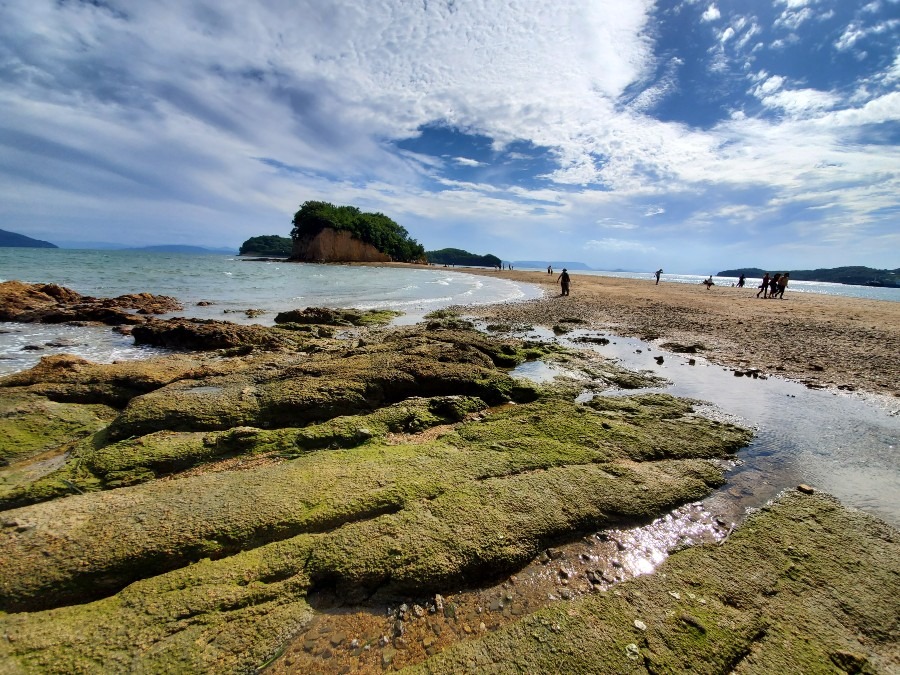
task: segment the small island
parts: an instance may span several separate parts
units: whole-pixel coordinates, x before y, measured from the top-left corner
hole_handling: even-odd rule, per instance
[[[290,256],[293,249],[293,240],[289,237],[284,237],[277,235],[265,235],[261,236],[255,236],[248,239],[239,247],[239,255],[268,256]]]
[[[500,258],[491,254],[480,255],[456,248],[446,248],[438,250],[426,252],[426,257],[429,263],[440,265],[455,265],[475,267],[484,267],[499,268],[502,263]]]
[[[306,262],[425,262],[425,249],[408,235],[407,230],[382,213],[368,213],[352,206],[336,206],[322,201],[306,201],[295,214],[291,233],[292,249],[289,260]]]

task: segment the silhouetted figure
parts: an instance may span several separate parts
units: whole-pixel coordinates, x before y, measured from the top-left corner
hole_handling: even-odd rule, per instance
[[[746,280],[745,274],[742,273],[739,278],[737,285],[737,287],[742,288],[744,287],[745,283],[745,278]]]
[[[548,265],[547,271],[549,275],[552,275],[552,266]]]
[[[702,282],[702,283],[706,285],[708,291],[710,289],[712,285],[715,285],[711,274],[707,279]]]
[[[780,299],[783,299],[784,292],[788,284],[789,278],[789,273],[785,272],[781,277],[778,283],[778,289],[777,294]]]
[[[558,278],[557,282],[561,284],[561,296],[569,296],[570,278],[565,267],[562,271]]]
[[[763,294],[763,298],[766,299],[768,296],[768,292],[770,280],[770,276],[768,272],[766,272],[759,287],[758,286],[759,290],[755,297],[759,298],[761,292]]]
[[[776,273],[772,278],[769,285],[769,299],[774,298],[778,290],[779,282],[782,275],[780,273]]]
[[[663,269],[661,268],[655,272],[656,284],[657,285],[658,285],[662,272],[663,274]]]

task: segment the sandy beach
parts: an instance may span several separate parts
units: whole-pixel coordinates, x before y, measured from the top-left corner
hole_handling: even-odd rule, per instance
[[[502,277],[545,287],[546,298],[522,303],[466,308],[465,313],[497,322],[511,322],[550,326],[566,318],[579,318],[593,328],[652,341],[659,345],[672,342],[682,345],[700,345],[697,353],[715,363],[736,368],[757,368],[764,373],[798,380],[811,387],[826,387],[900,397],[900,303],[792,292],[789,285],[783,300],[756,298],[757,289],[680,284],[611,277],[572,274],[571,296],[560,297],[555,273],[466,269],[466,273]]]

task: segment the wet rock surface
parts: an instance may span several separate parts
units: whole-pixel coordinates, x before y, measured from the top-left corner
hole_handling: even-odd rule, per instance
[[[62,323],[75,321],[110,325],[133,324],[143,323],[149,315],[169,313],[183,309],[182,305],[174,298],[167,296],[158,296],[147,293],[121,295],[115,298],[98,298],[82,295],[70,289],[54,284],[28,284],[17,281],[0,282],[0,321],[13,321],[25,323]]]
[[[559,603],[477,640],[457,644],[409,672],[639,672],[765,673],[782,672],[895,672],[900,662],[898,631],[900,612],[900,542],[897,531],[863,513],[847,511],[829,496],[793,492],[752,516],[722,543],[692,548],[671,556],[655,573],[571,603]]]

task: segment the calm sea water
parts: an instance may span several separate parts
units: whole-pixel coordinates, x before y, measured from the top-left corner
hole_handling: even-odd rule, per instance
[[[277,312],[312,306],[367,309],[387,308],[405,312],[397,323],[413,323],[429,312],[452,305],[472,305],[532,299],[542,295],[538,287],[495,278],[469,275],[447,268],[397,268],[254,261],[226,255],[201,255],[130,251],[0,248],[0,281],[16,279],[28,283],[57,283],[85,295],[107,297],[140,292],[174,296],[184,305],[184,310],[173,315],[271,325]],[[152,348],[134,349],[131,339],[113,333],[108,327],[84,328],[30,324],[0,324],[0,375],[32,367],[43,356],[66,351],[101,363],[124,358],[143,358],[155,352]],[[264,314],[250,319],[243,312],[248,309],[262,309]],[[200,301],[212,303],[208,306],[197,306]]]

